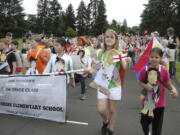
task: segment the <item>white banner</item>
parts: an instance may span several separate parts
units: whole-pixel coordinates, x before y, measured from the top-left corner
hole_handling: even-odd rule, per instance
[[[66,75],[59,75],[57,76],[52,75],[48,76],[23,76],[1,77],[0,80],[0,113],[17,115],[31,117],[50,120],[58,122],[65,122],[66,120]]]

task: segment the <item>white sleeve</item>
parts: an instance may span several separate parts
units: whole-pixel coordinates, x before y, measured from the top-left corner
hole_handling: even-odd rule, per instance
[[[52,60],[53,57],[51,57],[49,61],[48,62],[48,63],[45,68],[43,72],[43,74],[46,73],[50,73],[51,71],[53,58]]]
[[[91,57],[89,55],[88,60],[88,69],[91,69],[92,61]]]
[[[26,72],[26,75],[30,75],[30,71],[29,68]]]

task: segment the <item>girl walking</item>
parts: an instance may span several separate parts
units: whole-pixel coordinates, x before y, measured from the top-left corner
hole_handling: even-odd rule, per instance
[[[121,99],[121,81],[119,72],[120,68],[122,68],[126,69],[127,67],[127,62],[131,62],[121,58],[122,53],[118,50],[119,43],[118,38],[118,36],[115,31],[114,31],[110,29],[105,32],[104,43],[104,48],[99,54],[99,58],[101,66],[101,68],[99,69],[93,82],[90,83],[90,87],[97,89],[97,99],[98,97],[97,104],[97,109],[102,119],[102,126],[101,131],[102,135],[106,135],[108,132],[108,135],[114,135],[114,131],[116,120],[116,106],[117,102]],[[114,61],[114,56],[119,56],[119,60],[115,59],[118,61]]]
[[[150,132],[149,129],[150,124],[152,124],[152,135],[161,135],[163,120],[164,112],[166,104],[165,90],[165,86],[169,90],[172,97],[177,97],[178,93],[171,81],[169,73],[166,68],[161,65],[160,66],[161,59],[162,61],[163,51],[159,48],[153,48],[150,53],[150,65],[143,68],[141,72],[140,71],[139,82],[140,86],[144,89],[141,96],[142,100],[143,108],[141,112],[141,120],[140,120],[144,135],[149,135]]]

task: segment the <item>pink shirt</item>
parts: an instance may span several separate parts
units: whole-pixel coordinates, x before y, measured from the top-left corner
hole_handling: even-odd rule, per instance
[[[164,84],[165,84],[170,81],[170,77],[169,72],[164,68],[166,67],[161,66],[160,77],[160,81],[156,82],[160,85],[160,91],[161,89],[159,99],[156,103],[155,106],[157,108],[161,107],[165,107],[166,105],[166,101],[165,88]],[[145,81],[146,73],[146,69],[145,67],[141,70],[139,78],[139,81],[143,82]],[[145,103],[143,102],[142,102],[143,104]]]

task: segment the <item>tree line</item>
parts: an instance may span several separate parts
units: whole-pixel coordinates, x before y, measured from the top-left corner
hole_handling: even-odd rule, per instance
[[[75,10],[72,4],[69,4],[67,8],[64,11],[58,0],[38,0],[37,9],[37,14],[34,15],[30,14],[25,14],[22,5],[23,0],[0,0],[0,37],[4,37],[5,33],[9,31],[13,33],[15,37],[21,37],[30,31],[33,33],[42,33],[50,35],[52,34],[55,36],[67,36],[90,35],[98,35],[104,32],[108,28],[113,28],[117,33],[128,34],[126,33],[139,34],[143,34],[143,31],[147,30],[149,33],[154,31],[158,31],[159,33],[165,35],[167,27],[171,26],[175,28],[178,35],[180,35],[180,0],[149,0],[148,4],[144,5],[145,8],[141,16],[141,22],[140,26],[129,27],[125,18],[122,22],[118,20],[113,19],[110,23],[107,20],[106,9],[106,5],[104,0],[92,0],[86,5],[84,1],[80,1],[78,8]]]
[[[21,37],[30,30],[33,33],[37,33],[52,34],[56,36],[65,36],[88,35],[98,35],[104,32],[107,28],[111,28],[115,29],[119,34],[120,32],[125,33],[128,31],[127,21],[125,20],[121,23],[115,20],[108,24],[106,12],[106,6],[103,0],[92,0],[86,5],[84,1],[82,0],[79,5],[77,10],[74,10],[73,5],[70,3],[64,12],[61,4],[56,0],[38,0],[37,9],[37,14],[34,15],[30,14],[25,14],[22,5],[23,0],[0,0],[0,37],[4,37],[5,33],[11,31],[15,37]]]
[[[149,0],[148,4],[145,5],[145,8],[141,16],[142,20],[140,26],[141,32],[145,31],[143,30],[147,30],[150,32],[154,31],[158,31],[161,35],[166,35],[166,29],[169,27],[174,27],[176,32],[176,34],[180,36],[180,0]]]

